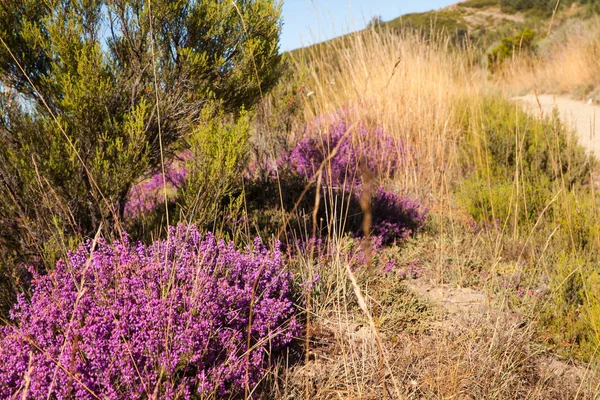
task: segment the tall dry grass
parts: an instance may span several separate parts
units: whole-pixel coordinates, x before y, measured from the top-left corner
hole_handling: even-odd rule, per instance
[[[395,177],[395,183],[405,190],[427,197],[434,201],[441,198],[444,191],[444,182],[453,179],[456,154],[456,143],[460,133],[460,121],[456,119],[457,104],[462,99],[473,97],[480,91],[485,77],[480,70],[470,65],[468,52],[455,51],[448,40],[438,34],[427,40],[413,33],[400,34],[376,30],[369,30],[327,43],[300,50],[291,56],[296,75],[305,77],[306,89],[310,95],[304,97],[303,120],[308,121],[337,113],[341,108],[350,115],[349,120],[367,122],[383,127],[384,131],[405,143],[416,156],[405,167],[400,175]]]
[[[305,347],[306,363],[289,370],[284,384],[275,391],[277,397],[350,398],[569,398],[597,392],[592,378],[582,382],[544,373],[544,363],[539,360],[544,351],[534,344],[536,332],[532,324],[512,321],[509,314],[491,311],[492,302],[489,296],[485,304],[488,310],[471,313],[469,309],[457,309],[455,315],[415,297],[401,282],[371,276],[363,271],[350,271],[347,263],[348,249],[334,235],[328,251],[332,255],[328,263],[322,264],[309,253],[299,254],[298,267],[303,281],[312,281],[315,265],[320,270],[320,287],[312,293],[307,312],[311,317]],[[471,155],[474,164],[484,167],[490,156],[485,150],[484,98],[501,92],[487,78],[487,71],[473,61],[475,53],[467,49],[456,49],[441,35],[427,40],[413,33],[401,34],[370,30],[321,45],[299,50],[291,55],[293,75],[302,78],[304,93],[297,127],[344,113],[351,122],[364,122],[383,127],[384,131],[406,144],[414,155],[388,183],[428,201],[436,228],[400,249],[405,258],[420,257],[430,270],[426,278],[436,284],[467,285],[477,278],[477,264],[494,273],[485,287],[499,286],[495,273],[504,267],[505,247],[513,246],[517,255],[526,247],[516,241],[513,231],[478,233],[465,232],[465,212],[457,207],[453,189],[463,175],[460,164],[460,144],[465,138],[465,128],[480,142]],[[519,210],[521,183],[517,172],[509,209]],[[532,305],[524,314],[536,320]],[[335,197],[320,200],[335,203]],[[465,111],[473,121],[465,122]],[[394,321],[395,328],[389,329],[389,321]]]
[[[586,100],[590,97],[600,100],[598,89],[600,85],[600,17],[597,16],[586,20],[570,20],[558,29],[551,32],[548,37],[542,37],[539,43],[540,48],[538,54],[535,58],[516,58],[507,64],[501,75],[502,85],[506,85],[513,92],[524,92],[535,88],[542,92],[569,95]]]

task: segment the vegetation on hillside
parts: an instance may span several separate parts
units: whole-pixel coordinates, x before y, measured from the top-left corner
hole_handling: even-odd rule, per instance
[[[514,37],[507,37],[503,38],[500,44],[487,53],[487,60],[488,70],[492,73],[498,70],[507,59],[518,56],[520,57],[532,55],[535,51],[534,45],[535,33],[532,29],[525,29]]]
[[[0,215],[0,295],[0,396],[27,398],[388,398],[594,398],[599,396],[600,249],[600,211],[595,180],[599,167],[556,113],[542,118],[530,115],[506,98],[508,92],[540,87],[536,75],[552,78],[544,89],[572,91],[579,85],[595,85],[597,38],[576,27],[595,27],[596,18],[572,22],[586,6],[559,7],[548,36],[549,20],[540,2],[509,2],[516,14],[502,14],[503,1],[471,0],[437,12],[408,15],[397,21],[375,22],[367,30],[279,56],[279,6],[273,1],[218,2],[100,0],[42,5],[30,0],[0,6]],[[582,72],[553,88],[569,61],[574,59]],[[449,300],[435,295],[451,292],[466,298]]]

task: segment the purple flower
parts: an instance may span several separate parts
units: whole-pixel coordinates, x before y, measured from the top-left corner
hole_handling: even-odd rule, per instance
[[[381,237],[383,243],[389,243],[398,240],[404,239],[422,229],[428,213],[428,210],[420,203],[405,196],[392,192],[387,192],[381,188],[377,188],[371,200],[372,224],[372,234]]]
[[[281,158],[279,163],[288,165],[297,173],[309,179],[313,178],[323,164],[323,183],[337,187],[345,187],[350,188],[361,184],[361,174],[364,169],[368,170],[377,177],[390,176],[397,172],[404,160],[406,153],[403,142],[386,135],[381,128],[371,129],[365,124],[354,126],[342,118],[336,123],[330,125],[324,130],[314,128],[305,130],[305,135],[295,146],[292,150]]]
[[[343,112],[336,122],[321,130],[323,123],[318,121],[305,130],[305,135],[292,150],[280,159],[280,164],[288,165],[293,172],[309,180],[313,179],[322,165],[323,184],[332,186],[336,190],[350,193],[355,203],[359,203],[360,193],[364,190],[361,173],[368,170],[377,181],[382,178],[393,176],[400,169],[408,155],[404,143],[385,134],[381,128],[371,129],[365,123],[354,126],[348,122]],[[381,238],[384,244],[404,239],[422,228],[428,212],[426,207],[405,196],[377,187],[371,199],[371,212],[373,217],[372,234]],[[357,230],[356,234],[362,234]]]
[[[57,264],[55,269],[47,275],[35,275],[31,301],[21,295],[11,314],[14,326],[0,327],[0,398],[9,398],[28,384],[28,398],[118,399],[163,398],[190,398],[213,393],[222,395],[235,393],[259,381],[268,366],[270,353],[285,346],[301,331],[290,296],[291,273],[286,270],[278,246],[268,251],[257,238],[252,248],[241,251],[209,234],[203,237],[194,226],[170,227],[168,238],[147,246],[124,239],[110,243],[100,239],[93,250],[89,241]]]
[[[187,177],[187,170],[184,165],[177,168],[171,165],[165,170],[164,181],[162,172],[157,173],[147,180],[141,182],[133,187],[130,192],[125,208],[124,215],[129,219],[134,219],[141,215],[153,210],[162,205],[164,208],[164,183],[166,182],[168,192],[179,189],[182,185]]]

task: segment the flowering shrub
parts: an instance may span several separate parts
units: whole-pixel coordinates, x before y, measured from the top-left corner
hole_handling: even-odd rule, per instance
[[[340,229],[338,233],[347,233],[361,237],[364,217],[361,196],[367,190],[371,201],[372,225],[370,234],[381,237],[383,245],[402,240],[421,229],[428,212],[424,206],[402,194],[384,189],[380,185],[400,174],[407,163],[411,165],[415,163],[414,154],[404,143],[388,135],[380,128],[373,129],[367,124],[349,124],[350,118],[342,110],[331,124],[327,125],[322,119],[318,119],[303,130],[303,136],[273,163],[263,162],[255,164],[247,176],[244,188],[245,201],[252,226],[265,230],[266,234],[280,235],[284,231],[312,232],[314,236],[325,237],[333,226]],[[372,177],[367,188],[361,175],[366,169]],[[323,165],[321,185],[317,188],[315,176]],[[314,209],[318,196],[328,201],[318,201],[318,210]],[[262,165],[263,171],[257,171],[258,165]],[[390,270],[393,263],[387,263]]]
[[[134,219],[141,215],[145,214],[164,204],[164,184],[162,172],[158,172],[149,179],[138,184],[131,189],[128,200],[125,206],[124,215],[129,219]],[[166,170],[165,179],[167,186],[167,191],[171,191],[180,188],[187,176],[187,170],[185,167],[175,168],[171,167]]]
[[[288,159],[289,164],[296,173],[310,179],[315,175],[321,165],[326,162],[324,169],[325,183],[329,183],[338,188],[353,192],[354,202],[358,205],[358,197],[361,191],[360,163],[376,177],[390,176],[397,172],[406,156],[406,151],[402,142],[397,142],[389,136],[385,135],[381,128],[371,130],[364,124],[359,124],[353,133],[347,133],[351,126],[342,118],[338,123],[329,126],[319,138],[307,131],[307,136],[299,141],[289,154]],[[372,234],[381,237],[383,243],[387,243],[405,238],[422,228],[427,212],[425,208],[417,202],[399,194],[378,187],[373,194],[371,202],[371,210],[373,217]]]
[[[405,196],[392,192],[388,192],[381,188],[377,188],[371,200],[372,224],[372,233],[377,236],[381,237],[383,243],[387,243],[406,238],[422,229],[428,212],[426,208],[420,203]]]
[[[316,135],[310,131],[306,131],[306,136],[298,142],[285,159],[294,171],[310,179],[316,174],[320,166],[330,157],[323,169],[324,183],[331,184],[335,186],[356,186],[360,184],[360,163],[363,162],[365,167],[376,176],[391,175],[397,171],[405,156],[404,143],[395,141],[392,137],[385,135],[381,128],[371,129],[366,124],[360,124],[350,132],[351,125],[342,118],[338,123],[330,125],[322,135]]]
[[[30,398],[55,398],[92,399],[189,398],[201,395],[234,393],[258,382],[266,369],[268,354],[288,344],[299,331],[290,297],[290,274],[284,267],[279,249],[269,251],[257,239],[253,248],[241,251],[211,235],[201,236],[196,227],[170,228],[168,239],[148,245],[130,243],[127,238],[110,244],[100,239],[93,252],[90,241],[70,254],[67,261],[61,261],[48,276],[35,275],[31,302],[21,296],[10,315],[15,326],[0,327],[0,398],[9,398],[18,392],[27,392]]]

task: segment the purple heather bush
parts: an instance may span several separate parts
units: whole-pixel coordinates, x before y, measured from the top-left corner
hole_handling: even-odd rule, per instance
[[[372,233],[382,239],[383,243],[388,243],[407,238],[423,228],[428,212],[427,208],[417,201],[396,193],[387,191],[381,188],[377,188],[371,199],[372,225]]]
[[[12,325],[0,327],[0,398],[22,397],[25,392],[28,398],[96,399],[195,398],[213,394],[231,395],[257,383],[265,372],[271,352],[288,345],[300,330],[290,296],[291,273],[286,270],[279,249],[269,250],[257,239],[252,247],[239,252],[232,244],[217,240],[210,234],[203,237],[194,226],[170,227],[168,238],[146,246],[140,243],[131,243],[127,237],[111,243],[100,239],[95,245],[88,241],[47,275],[35,274],[31,300],[21,296],[11,313]]]
[[[141,182],[133,187],[130,192],[125,208],[124,212],[126,219],[134,219],[147,213],[161,206],[164,206],[164,183],[166,180],[167,191],[170,191],[179,189],[187,177],[187,171],[185,166],[176,167],[171,166],[165,170],[165,179],[164,181],[162,172],[157,173],[147,180]]]
[[[406,153],[404,144],[385,134],[381,128],[371,129],[367,124],[359,124],[353,127],[349,122],[342,118],[337,123],[329,125],[326,129],[306,129],[304,136],[283,159],[295,172],[310,179],[314,177],[321,165],[331,156],[324,166],[324,183],[339,187],[358,186],[361,182],[361,167],[366,168],[377,177],[393,175],[401,166]]]
[[[293,172],[309,180],[313,179],[320,166],[324,163],[323,176],[323,183],[332,185],[335,189],[350,192],[356,204],[363,189],[361,171],[366,168],[375,179],[376,188],[371,197],[371,210],[373,218],[372,234],[381,238],[384,244],[400,241],[415,233],[422,228],[428,212],[425,206],[402,194],[386,190],[376,185],[383,179],[392,177],[399,171],[409,154],[404,143],[386,135],[381,128],[372,129],[366,124],[359,124],[353,127],[342,115],[336,123],[330,125],[325,129],[320,129],[318,124],[314,124],[304,132],[305,136],[299,140],[292,150],[281,158],[280,164],[286,163]],[[363,233],[357,230],[356,234]]]

